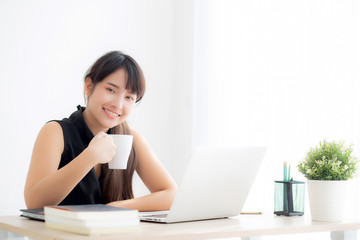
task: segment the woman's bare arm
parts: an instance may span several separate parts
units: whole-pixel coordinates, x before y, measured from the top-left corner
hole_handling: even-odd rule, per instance
[[[72,190],[80,181],[95,165],[104,161],[110,161],[114,153],[115,146],[110,138],[107,138],[105,133],[100,133],[90,142],[89,147],[85,149],[82,153],[65,166],[58,170],[59,163],[64,149],[64,140],[61,126],[56,122],[50,122],[41,129],[35,143],[24,191],[25,201],[28,208],[39,208],[48,205],[58,205]],[[104,152],[107,152],[109,156],[104,156]]]

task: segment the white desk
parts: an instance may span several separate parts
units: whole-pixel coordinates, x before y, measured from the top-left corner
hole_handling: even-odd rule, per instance
[[[171,224],[148,223],[142,221],[137,232],[126,232],[117,235],[91,236],[86,236],[60,231],[45,228],[45,223],[26,219],[18,216],[0,216],[0,236],[6,240],[6,232],[10,232],[34,239],[47,240],[87,240],[98,239],[102,240],[119,239],[135,240],[166,239],[178,240],[229,238],[238,237],[244,239],[256,239],[261,236],[274,235],[303,233],[324,232],[331,232],[332,239],[356,239],[356,230],[360,228],[360,219],[356,220],[345,220],[341,222],[315,222],[305,216],[299,217],[282,217],[270,215],[243,215],[232,218]]]

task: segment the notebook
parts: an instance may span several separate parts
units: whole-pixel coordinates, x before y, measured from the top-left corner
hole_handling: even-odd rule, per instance
[[[242,209],[261,164],[266,151],[266,147],[216,147],[202,146],[196,148],[178,190],[171,207],[169,211],[153,212],[139,212],[140,220],[145,221],[170,223],[221,218],[229,217],[239,215]]]
[[[23,213],[19,216],[35,220],[41,221],[45,221],[44,210],[43,208],[39,208],[35,209],[21,209],[19,210]]]

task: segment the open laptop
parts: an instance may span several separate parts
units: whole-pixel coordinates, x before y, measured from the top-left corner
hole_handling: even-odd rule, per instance
[[[254,181],[263,159],[266,151],[266,147],[215,147],[204,146],[197,147],[192,157],[171,207],[169,211],[153,212],[139,212],[140,220],[167,223],[222,218],[239,215],[245,202],[251,187]]]

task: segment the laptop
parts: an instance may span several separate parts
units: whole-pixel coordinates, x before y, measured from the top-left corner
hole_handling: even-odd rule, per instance
[[[169,211],[149,212],[139,212],[140,220],[154,222],[171,223],[210,219],[223,218],[239,215],[242,209],[261,164],[266,151],[266,147],[216,147],[202,146],[196,148],[194,153],[191,159],[180,186]]]

